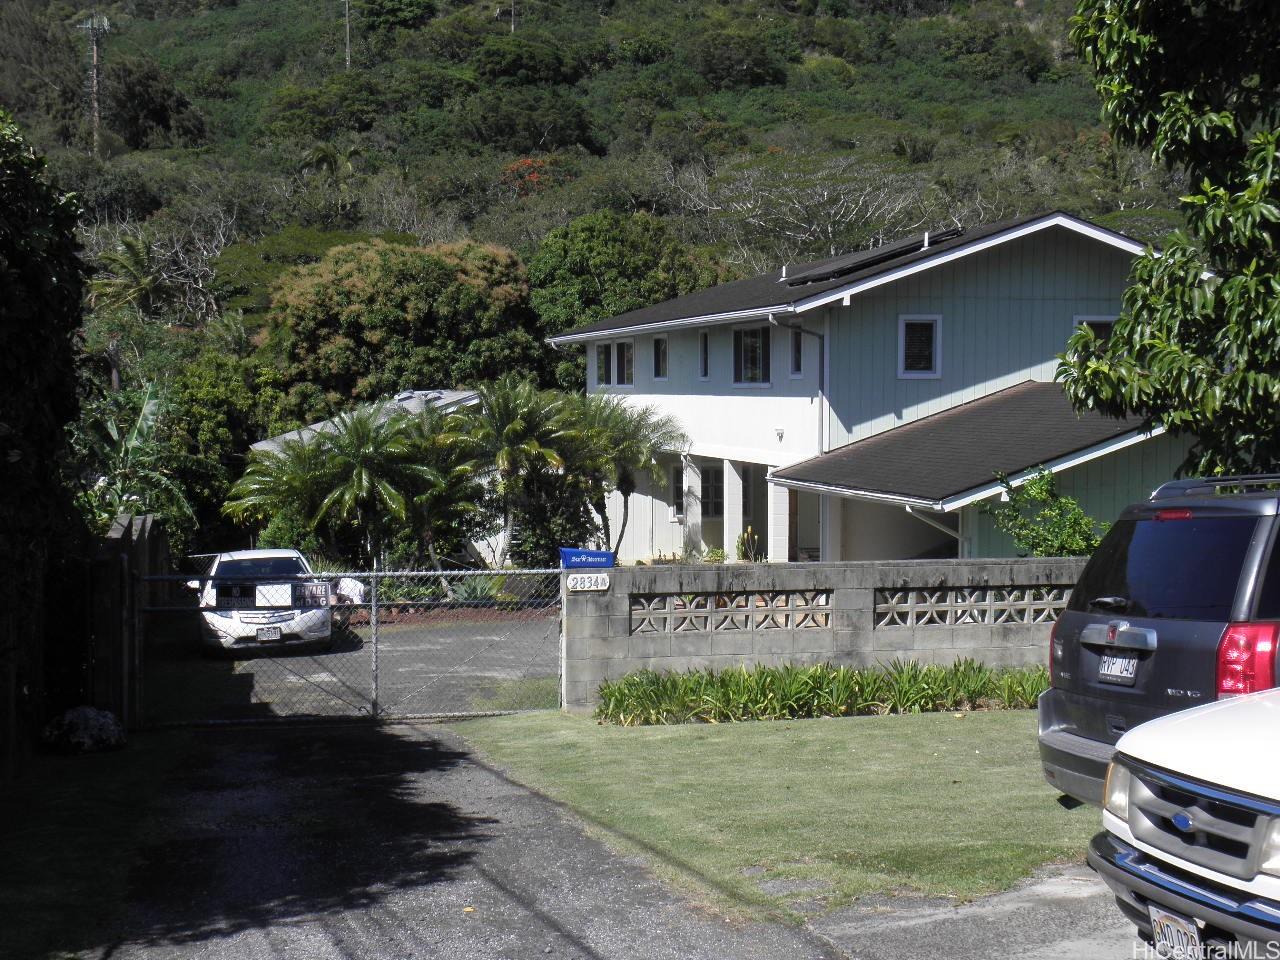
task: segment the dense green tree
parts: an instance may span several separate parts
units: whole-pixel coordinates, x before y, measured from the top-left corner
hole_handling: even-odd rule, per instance
[[[76,203],[45,181],[45,163],[31,149],[8,114],[0,110],[0,344],[0,490],[0,561],[7,573],[7,588],[22,603],[22,611],[3,619],[5,661],[0,670],[0,688],[8,706],[0,722],[0,772],[11,771],[16,750],[14,720],[34,726],[42,721],[42,680],[44,659],[46,587],[60,555],[69,556],[75,528],[69,495],[60,472],[67,455],[65,426],[76,417],[78,408],[76,342],[86,277],[75,233]]]
[[[318,264],[296,268],[282,279],[274,296],[270,319],[289,391],[289,411],[309,419],[352,401],[376,401],[402,390],[473,386],[512,370],[541,376],[546,354],[541,326],[529,305],[524,266],[508,251],[471,244],[427,248],[394,246],[377,241],[331,249]]]
[[[558,44],[519,34],[486,38],[472,60],[472,65],[479,77],[485,80],[507,82],[520,85],[535,84],[547,85],[571,82],[576,79],[574,65],[567,61]]]
[[[138,235],[123,235],[115,250],[105,253],[98,259],[99,271],[91,283],[91,302],[95,308],[108,311],[119,308],[131,308],[144,318],[154,318],[173,297],[175,293],[149,237]]]
[[[1277,164],[1280,130],[1280,6],[1265,0],[1179,0],[1158,4],[1129,0],[1081,0],[1071,38],[1095,71],[1105,118],[1119,139],[1151,151],[1156,160],[1187,172],[1192,188],[1183,201],[1188,230],[1136,261],[1120,318],[1106,343],[1084,330],[1073,336],[1058,373],[1076,405],[1116,416],[1133,416],[1197,438],[1186,465],[1202,473],[1280,469],[1280,168]]]
[[[108,61],[103,72],[103,124],[131,149],[156,148],[197,145],[206,135],[204,119],[188,98],[177,89],[172,78],[154,62],[137,57],[117,56]]]
[[[433,0],[358,0],[357,8],[364,31],[374,33],[386,33],[399,29],[412,29],[420,26],[430,20],[435,14],[436,7]]]
[[[529,264],[530,300],[551,335],[659,302],[714,284],[719,277],[714,266],[697,257],[658,219],[644,214],[626,215],[605,211],[580,217],[567,226],[551,232]],[[585,374],[581,356],[576,354],[557,369],[557,378],[565,388],[582,388]]]
[[[1089,517],[1076,500],[1057,491],[1055,474],[1047,470],[1042,470],[1019,486],[1015,488],[1004,475],[997,477],[1004,488],[1004,497],[1000,502],[984,504],[981,510],[991,518],[996,528],[1011,538],[1020,555],[1041,557],[1088,556],[1098,545],[1108,526]]]
[[[517,87],[512,89],[492,88],[483,90],[465,101],[460,107],[461,131],[476,141],[487,146],[519,153],[543,152],[576,145],[595,147],[587,114],[580,102],[561,87]]]
[[[786,76],[786,63],[760,31],[735,30],[710,31],[699,37],[692,46],[691,61],[694,68],[710,86],[716,89],[725,89],[782,83]]]

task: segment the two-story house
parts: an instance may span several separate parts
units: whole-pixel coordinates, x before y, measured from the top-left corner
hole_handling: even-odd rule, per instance
[[[1058,473],[1059,487],[1098,519],[1111,520],[1121,508],[1172,477],[1187,444],[1097,415],[1077,416],[1053,379],[1059,355],[1076,326],[1089,323],[1103,337],[1119,311],[1132,260],[1142,244],[1081,219],[1057,212],[961,230],[949,230],[717,286],[570,331],[551,340],[556,347],[586,346],[589,391],[618,393],[676,416],[691,440],[687,455],[670,463],[662,483],[643,486],[632,498],[621,561],[722,548],[732,561],[745,528],[754,531],[761,556],[775,561],[1012,555],[1014,549],[979,508],[1001,492],[995,473],[1023,479],[1042,465]],[[621,519],[621,501],[614,497],[614,530]]]

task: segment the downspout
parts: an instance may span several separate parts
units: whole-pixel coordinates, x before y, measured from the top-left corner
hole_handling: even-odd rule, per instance
[[[950,536],[958,541],[961,540],[961,535],[958,530],[955,530],[941,523],[929,516],[919,511],[909,504],[905,504],[904,508],[907,513],[934,528]]]

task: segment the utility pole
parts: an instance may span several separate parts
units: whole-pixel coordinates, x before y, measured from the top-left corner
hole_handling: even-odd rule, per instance
[[[510,26],[512,35],[516,32],[516,0],[511,0],[511,22]]]
[[[345,24],[345,67],[348,72],[351,68],[351,29],[350,0],[344,0]]]
[[[100,66],[101,62],[99,40],[111,29],[107,18],[98,14],[95,7],[94,11],[88,19],[78,25],[78,28],[85,31],[89,39],[90,55],[88,84],[89,88],[92,132],[92,149],[94,158],[100,157]]]

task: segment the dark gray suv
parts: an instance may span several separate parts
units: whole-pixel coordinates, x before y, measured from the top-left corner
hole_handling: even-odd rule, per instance
[[[1106,767],[1119,736],[1144,721],[1213,700],[1277,685],[1277,641],[1280,637],[1280,522],[1280,475],[1176,480],[1157,489],[1149,501],[1127,507],[1088,562],[1052,634],[1049,654],[1051,686],[1039,699],[1039,746],[1047,781],[1066,794],[1100,806]]]

